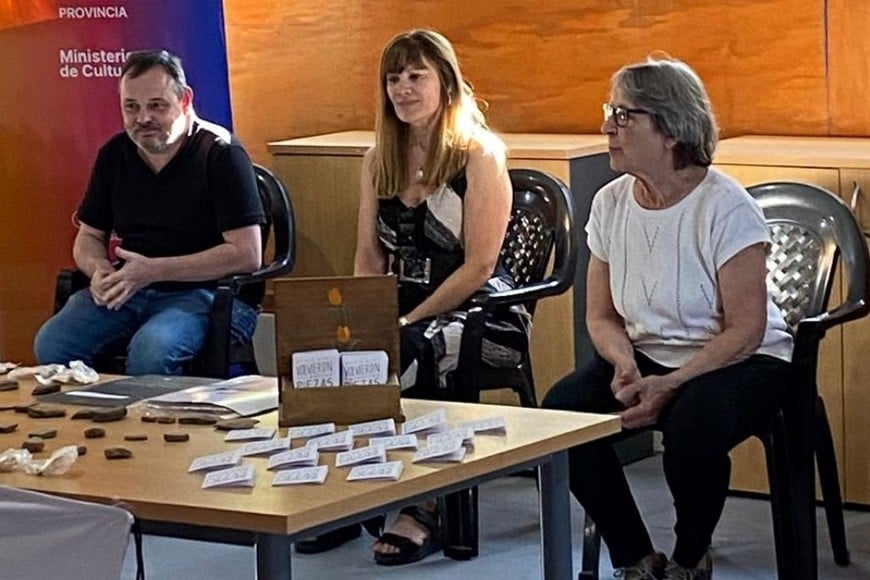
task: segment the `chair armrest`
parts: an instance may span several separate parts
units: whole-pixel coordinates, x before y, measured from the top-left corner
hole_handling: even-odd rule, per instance
[[[273,278],[289,273],[292,269],[292,263],[282,262],[274,262],[251,273],[234,274],[218,280],[217,286],[220,288],[229,288],[234,296],[238,294],[241,288],[246,285],[259,282],[263,282],[268,279]]]
[[[535,301],[547,297],[561,294],[570,286],[570,282],[565,284],[563,280],[555,276],[550,276],[542,281],[519,288],[491,293],[472,298],[472,303],[487,312],[501,305],[510,305]]]

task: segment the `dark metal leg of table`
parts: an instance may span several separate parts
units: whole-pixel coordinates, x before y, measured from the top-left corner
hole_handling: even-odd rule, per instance
[[[257,580],[291,580],[291,543],[286,536],[273,534],[258,534],[256,540],[256,554]]]
[[[552,460],[540,466],[540,510],[541,518],[543,579],[548,580],[569,580],[572,576],[571,528],[568,477],[568,457],[567,450],[553,455]]]

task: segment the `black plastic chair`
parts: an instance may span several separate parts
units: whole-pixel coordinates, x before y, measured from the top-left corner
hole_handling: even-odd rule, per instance
[[[259,310],[265,293],[265,280],[291,273],[295,260],[295,218],[292,204],[286,187],[270,170],[258,165],[254,166],[260,197],[266,216],[266,222],[262,227],[263,266],[255,272],[229,276],[219,280],[209,319],[209,327],[204,348],[190,363],[184,374],[218,378],[228,378],[234,375],[258,372],[252,342],[238,343],[230,341],[230,326],[233,300],[241,300]],[[73,292],[88,286],[90,280],[78,269],[64,269],[57,276],[55,295],[55,312],[61,309]],[[125,357],[122,351],[101,356],[93,363],[97,371],[106,373],[125,374]],[[273,242],[273,252],[268,251],[270,237]]]
[[[841,566],[849,563],[841,496],[831,429],[817,383],[819,345],[827,330],[837,325],[863,317],[870,311],[870,280],[868,276],[868,250],[863,234],[849,207],[833,194],[817,186],[791,182],[776,182],[749,187],[749,191],[763,209],[772,240],[767,262],[769,288],[795,338],[788,395],[783,407],[766,432],[757,435],[764,445],[770,490],[778,579],[816,579],[818,575],[815,504],[815,459],[817,463],[824,504],[835,562]],[[600,541],[594,522],[586,516],[581,579],[597,579]],[[827,311],[836,268],[842,270],[846,293],[842,303]]]
[[[538,299],[563,293],[573,284],[577,260],[578,234],[574,226],[574,208],[571,191],[558,179],[541,171],[526,169],[513,169],[509,172],[513,190],[513,209],[500,257],[518,283],[515,289],[489,294],[478,299],[468,313],[462,337],[457,370],[452,374],[456,401],[479,402],[481,390],[509,388],[516,392],[523,407],[537,407],[537,402],[529,352],[525,352],[519,365],[509,368],[492,368],[480,364],[485,315],[496,307],[522,304],[533,316]],[[445,500],[445,555],[455,559],[467,559],[477,556],[479,539],[477,487],[446,495]],[[546,274],[552,256],[552,269]]]

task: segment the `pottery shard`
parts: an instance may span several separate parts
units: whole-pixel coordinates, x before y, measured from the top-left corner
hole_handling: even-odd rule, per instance
[[[76,411],[70,418],[76,420],[87,419],[92,419],[94,415],[94,409],[90,408],[84,408]]]
[[[260,422],[256,419],[252,418],[237,418],[235,419],[230,419],[218,421],[216,424],[216,429],[224,431],[227,431],[243,429],[249,429],[254,427]]]
[[[76,446],[78,456],[83,456],[87,454],[87,447],[88,446],[80,444]]]
[[[33,453],[40,452],[44,449],[45,443],[43,439],[35,438],[29,438],[23,442],[21,447]]]
[[[142,422],[153,423],[157,422],[158,418],[158,416],[153,414],[148,413],[144,413],[140,418]]]
[[[122,420],[127,414],[127,408],[123,406],[113,407],[95,409],[92,418],[93,422],[108,422]]]
[[[157,423],[164,424],[173,424],[176,422],[176,418],[173,416],[161,416],[156,419]]]
[[[213,425],[217,423],[218,419],[214,416],[203,414],[189,414],[178,417],[178,424],[197,425]]]
[[[56,383],[50,383],[45,385],[40,384],[33,389],[32,394],[33,396],[37,396],[55,393],[59,392],[61,389],[61,385]]]
[[[190,437],[188,433],[164,433],[163,437],[166,442],[184,442],[188,441]]]
[[[45,428],[30,433],[29,437],[33,438],[46,439],[51,439],[57,436],[57,429]]]
[[[0,423],[0,433],[12,433],[17,429],[18,425],[17,423]]]
[[[91,427],[93,428],[88,428],[83,431],[85,438],[90,439],[100,438],[104,437],[106,433],[105,429],[98,427]]]
[[[128,434],[124,435],[124,441],[148,441],[148,435],[141,433],[134,433],[132,434]]]
[[[28,413],[28,412],[30,408],[34,403],[30,403],[15,405],[12,409],[17,413]]]
[[[131,450],[124,447],[109,447],[104,450],[104,454],[107,459],[125,459],[130,458],[134,455]]]
[[[0,382],[0,392],[16,390],[19,388],[19,384],[16,380],[2,379]]]
[[[66,408],[38,403],[36,403],[29,406],[27,410],[28,416],[32,418],[54,418],[66,416]]]

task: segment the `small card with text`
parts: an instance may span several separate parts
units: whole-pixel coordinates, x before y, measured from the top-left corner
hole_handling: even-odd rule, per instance
[[[316,466],[319,460],[319,451],[313,447],[301,447],[299,448],[274,454],[270,456],[267,466],[269,470],[287,467],[311,467]]]
[[[269,440],[251,442],[244,445],[241,450],[243,456],[268,455],[280,452],[287,451],[290,447],[290,438],[277,438]]]
[[[461,461],[464,457],[466,453],[466,449],[463,445],[463,435],[459,433],[439,443],[434,444],[418,450],[412,461],[415,463],[429,461],[449,461],[447,462]]]
[[[352,434],[348,429],[340,432],[322,436],[313,439],[309,439],[306,445],[324,451],[345,451],[353,448],[354,442]]]
[[[385,437],[373,437],[369,439],[369,445],[378,445],[383,446],[386,450],[397,449],[417,449],[418,445],[417,434],[409,434],[407,435],[397,435]]]
[[[297,439],[317,437],[329,434],[334,433],[336,429],[335,423],[323,423],[321,424],[309,425],[289,428],[288,436],[292,439]]]
[[[262,428],[240,429],[229,431],[225,437],[224,441],[242,441],[263,440],[273,438],[277,430],[275,427],[264,427]]]
[[[239,465],[242,459],[241,449],[194,458],[187,472],[205,471],[228,468]]]
[[[338,453],[337,452],[335,466],[338,467],[343,467],[368,463],[384,463],[386,460],[386,449],[382,446],[377,446],[369,445],[369,446]]]
[[[328,471],[328,467],[324,465],[323,466],[305,467],[294,469],[282,470],[277,472],[272,482],[272,486],[276,486],[306,484],[324,484]]]
[[[216,487],[254,487],[255,469],[253,465],[244,465],[207,473],[203,480],[202,487],[204,489]]]
[[[370,350],[366,351],[346,351],[341,353],[341,385],[358,385],[385,384],[388,378],[389,362],[387,352],[380,350]]]
[[[445,409],[441,408],[434,411],[407,421],[402,425],[402,434],[406,434],[426,432],[438,432],[446,430],[446,424],[447,422]]]
[[[464,422],[459,424],[459,428],[466,427],[470,428],[476,433],[481,433],[506,434],[506,422],[504,417],[493,417],[490,418]]]
[[[470,427],[459,427],[440,433],[434,433],[427,436],[427,445],[437,444],[448,441],[457,436],[462,438],[462,446],[473,448],[474,446],[474,430]]]
[[[394,418],[384,419],[349,425],[348,430],[352,433],[354,437],[369,436],[384,436],[396,434],[396,428]]]
[[[390,480],[398,480],[404,468],[403,461],[390,461],[392,462],[358,465],[352,468],[347,477],[347,481],[379,480],[383,479]]]
[[[292,382],[294,388],[323,387],[340,387],[340,355],[338,349],[324,349],[323,350],[301,351],[292,353]]]

